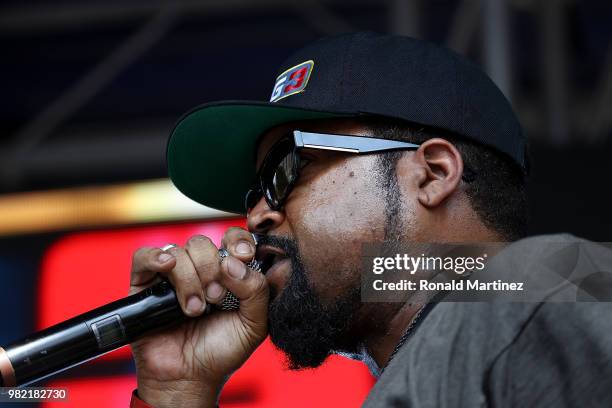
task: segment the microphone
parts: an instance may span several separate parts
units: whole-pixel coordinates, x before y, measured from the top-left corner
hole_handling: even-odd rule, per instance
[[[88,361],[135,341],[155,331],[175,326],[189,319],[182,311],[174,289],[166,279],[138,293],[105,305],[33,334],[0,349],[0,387],[25,386],[39,381],[50,376]],[[215,310],[237,310],[240,302],[230,291],[218,305],[208,305],[204,313],[208,314]],[[247,265],[260,273],[260,264],[254,260]],[[221,248],[220,253],[226,256],[225,250]]]

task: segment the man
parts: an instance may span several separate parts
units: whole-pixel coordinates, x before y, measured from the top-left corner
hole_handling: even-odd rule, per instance
[[[269,333],[274,344],[286,353],[291,368],[318,367],[331,353],[342,352],[364,360],[379,379],[365,404],[370,407],[521,405],[586,405],[611,401],[603,381],[593,381],[592,368],[574,384],[569,370],[585,370],[585,362],[610,375],[610,341],[600,334],[612,329],[608,306],[588,309],[530,303],[512,305],[433,303],[415,293],[404,302],[371,303],[360,300],[362,244],[376,242],[490,242],[519,240],[526,232],[525,168],[525,144],[520,125],[503,95],[479,69],[459,56],[427,43],[407,38],[361,33],[321,40],[297,52],[282,65],[269,102],[225,102],[201,106],[181,118],[168,144],[168,169],[173,182],[184,194],[207,206],[247,215],[249,232],[235,227],[226,232],[221,246],[230,254],[222,259],[216,246],[205,236],[194,236],[183,246],[170,249],[144,248],[135,253],[130,287],[133,294],[165,276],[174,284],[183,311],[194,319],[171,330],[152,335],[132,345],[137,368],[138,388],[132,406],[177,407],[214,407],[226,379],[244,363]],[[241,301],[238,311],[203,314],[208,304],[219,304],[229,290]],[[579,337],[559,321],[572,317],[583,333]],[[246,266],[254,257],[262,262],[263,275]],[[259,234],[257,249],[251,232]],[[529,243],[518,249],[528,253]]]

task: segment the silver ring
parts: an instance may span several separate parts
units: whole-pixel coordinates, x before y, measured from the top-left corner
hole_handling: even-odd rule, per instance
[[[252,260],[246,264],[249,268],[257,272],[261,272],[261,263],[254,259]],[[220,248],[219,251],[220,260],[222,263],[224,259],[230,255],[228,251],[224,248]]]
[[[177,247],[177,245],[175,244],[170,243],[160,248],[162,251],[166,251],[173,248]]]

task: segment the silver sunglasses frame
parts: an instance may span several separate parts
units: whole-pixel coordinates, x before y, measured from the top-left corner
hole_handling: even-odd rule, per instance
[[[421,145],[412,143],[393,140],[362,136],[328,134],[307,132],[296,130],[293,132],[295,147],[338,151],[350,153],[360,154],[401,149],[416,149]]]
[[[356,154],[363,154],[396,150],[417,150],[421,145],[412,143],[386,139],[364,136],[330,134],[309,132],[294,130],[293,135],[294,149],[309,148],[311,149],[335,151]],[[257,188],[248,190],[245,196],[245,208],[248,214],[249,208],[247,204],[249,200],[249,195],[253,193],[257,193],[264,197],[270,207],[276,210],[282,208],[283,204],[278,206],[274,205],[264,192],[263,182],[259,178]],[[288,185],[288,191],[292,190],[294,181]],[[258,171],[257,178],[261,177]]]

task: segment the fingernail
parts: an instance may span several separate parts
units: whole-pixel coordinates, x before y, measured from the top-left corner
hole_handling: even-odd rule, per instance
[[[186,304],[187,312],[191,315],[195,315],[200,312],[203,306],[203,302],[202,301],[198,296],[194,295],[192,295],[188,300]]]
[[[245,265],[241,262],[230,257],[227,257],[228,261],[229,261],[227,265],[228,269],[228,272],[233,278],[238,279],[243,279],[246,273],[246,265]]]
[[[219,284],[216,282],[212,282],[207,286],[206,293],[207,297],[211,299],[216,299],[220,297],[223,291],[223,287]]]
[[[236,245],[235,249],[238,254],[250,254],[252,249],[251,248],[251,244],[246,241],[239,241]]]
[[[169,254],[164,252],[165,253],[161,253],[158,257],[158,261],[161,263],[165,263],[169,261],[169,260],[173,258],[173,256]]]

